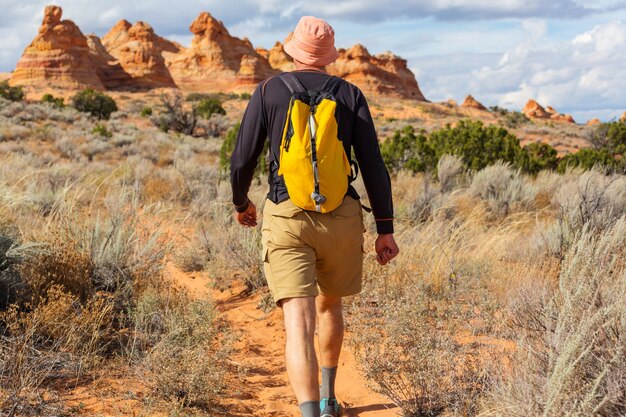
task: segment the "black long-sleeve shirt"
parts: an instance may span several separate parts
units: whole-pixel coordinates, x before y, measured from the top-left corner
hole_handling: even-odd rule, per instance
[[[245,211],[248,205],[248,193],[258,159],[263,150],[266,138],[270,139],[270,170],[268,179],[270,187],[268,198],[276,204],[289,198],[283,179],[277,175],[278,166],[276,161],[279,150],[291,96],[290,91],[278,77],[273,77],[259,84],[252,96],[243,117],[237,140],[231,159],[231,182],[233,194],[233,202],[239,212]],[[348,82],[343,81],[339,86],[335,95],[337,102],[337,119],[339,127],[339,137],[343,144],[347,155],[351,155],[352,147],[364,182],[376,221],[378,234],[393,233],[393,207],[390,178],[381,156],[375,128],[366,99],[360,89]],[[320,90],[330,75],[319,71],[303,70],[292,72],[307,90]],[[349,193],[358,196],[351,186]]]

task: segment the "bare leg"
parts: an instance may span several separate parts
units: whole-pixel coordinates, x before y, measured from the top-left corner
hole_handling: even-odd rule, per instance
[[[316,306],[318,321],[318,338],[321,358],[321,365],[325,368],[334,368],[338,366],[344,335],[344,326],[342,308],[342,298],[338,297],[319,295],[316,300]]]
[[[286,335],[286,347],[285,351],[287,371],[292,388],[299,404],[309,401],[319,401],[318,370],[318,364],[314,347],[315,325],[315,297],[303,297],[286,299],[282,301]]]

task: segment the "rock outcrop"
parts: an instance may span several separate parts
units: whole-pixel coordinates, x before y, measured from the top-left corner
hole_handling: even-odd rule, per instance
[[[408,98],[423,101],[426,101],[418,85],[414,75],[408,68],[407,61],[389,52],[373,56],[367,50],[364,46],[358,44],[349,49],[339,49],[339,58],[327,67],[328,72],[354,83],[366,93],[401,98]]]
[[[526,104],[522,112],[524,114],[531,119],[537,119],[550,120],[558,122],[575,123],[575,121],[571,115],[566,114],[562,114],[558,112],[553,108],[549,106],[545,108],[536,101],[531,98]]]
[[[586,125],[589,126],[593,126],[601,124],[601,121],[599,120],[600,119],[594,118],[587,121]]]
[[[468,95],[465,99],[463,103],[462,102],[461,107],[470,108],[484,111],[488,111],[486,107],[475,99],[472,95]]]
[[[624,112],[620,118],[620,121],[625,122],[626,122],[626,112]]]
[[[181,46],[156,35],[152,27],[141,21],[131,25],[127,20],[121,20],[103,37],[102,42],[108,53],[117,60],[119,64],[130,77],[130,84],[123,86],[131,89],[170,88],[177,87],[165,63],[163,52],[178,53],[182,50]]]
[[[167,66],[176,84],[185,91],[248,91],[264,79],[278,72],[270,66],[269,62],[254,49],[248,40],[244,40],[231,36],[221,21],[214,18],[207,12],[202,12],[189,28],[194,35],[191,47],[174,54],[164,54]]]
[[[93,88],[102,91],[105,87],[98,75],[98,69],[93,60],[87,39],[80,30],[76,24],[69,20],[62,20],[62,8],[55,6],[46,6],[43,21],[38,34],[28,47],[27,46],[13,73],[10,81],[11,85],[22,86],[30,86],[40,88],[48,88],[52,87],[72,89]]]
[[[125,88],[133,85],[133,79],[116,60],[115,58],[108,53],[101,41],[96,35],[86,35],[87,41],[90,51],[92,60],[96,67],[96,71],[99,78],[106,89],[116,90]]]
[[[261,55],[268,60],[272,68],[285,72],[294,70],[295,68],[293,60],[284,50],[284,44],[278,41],[277,41],[273,47],[269,50],[261,48],[258,48],[257,51]]]
[[[117,90],[138,90],[166,87],[198,92],[249,92],[261,81],[280,72],[294,70],[293,60],[284,51],[284,43],[278,42],[270,49],[255,49],[249,40],[231,36],[223,24],[206,12],[201,13],[189,27],[194,36],[188,48],[158,36],[150,25],[141,21],[134,24],[122,19],[101,39],[95,35],[84,35],[72,21],[62,19],[62,9],[55,6],[47,6],[38,35],[26,49],[11,77],[10,84],[43,88]],[[340,49],[339,59],[327,67],[328,71],[355,84],[367,94],[419,100],[425,101],[414,75],[407,66],[407,61],[389,52],[373,56],[360,44],[348,49]]]

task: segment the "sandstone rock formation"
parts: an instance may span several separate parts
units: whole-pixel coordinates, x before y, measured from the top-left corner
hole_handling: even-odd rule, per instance
[[[475,99],[472,95],[468,95],[463,102],[460,107],[471,108],[479,110],[487,111],[487,108],[482,104]]]
[[[574,123],[575,123],[574,117],[568,114],[564,114],[556,113],[558,114],[554,114],[551,116],[551,120],[559,122]]]
[[[620,118],[620,121],[625,122],[626,122],[626,112],[624,112]]]
[[[113,56],[110,55],[103,45],[99,37],[91,34],[86,36],[91,55],[92,60],[96,67],[97,75],[106,89],[110,89],[114,90],[132,86],[133,80],[131,76],[126,72]]]
[[[277,41],[273,47],[269,50],[261,48],[258,48],[257,51],[261,55],[268,60],[272,68],[285,72],[294,70],[295,68],[293,60],[284,50],[284,44],[278,41]]]
[[[92,88],[101,90],[105,87],[98,75],[98,70],[93,60],[87,40],[76,24],[69,20],[62,20],[62,9],[56,6],[47,6],[45,9],[43,22],[36,37],[25,50],[12,75],[10,82],[13,85],[47,88],[53,87],[73,89]]]
[[[254,49],[248,40],[244,40],[231,36],[221,21],[216,20],[208,12],[202,12],[190,26],[190,30],[194,35],[190,48],[182,50],[178,53],[164,53],[167,66],[174,80],[179,87],[188,91],[248,91],[264,79],[278,72],[270,66],[269,62]]]
[[[84,35],[73,22],[61,19],[63,10],[55,6],[47,6],[38,35],[26,49],[11,77],[11,84],[41,88],[134,90],[164,87],[177,87],[185,91],[210,92],[249,92],[261,81],[280,72],[294,70],[293,60],[284,52],[283,43],[278,42],[269,50],[260,48],[256,51],[249,39],[232,37],[222,23],[205,11],[189,26],[193,36],[191,46],[187,48],[158,36],[150,25],[141,21],[131,25],[127,20],[121,20],[101,39],[95,35]],[[340,58],[326,70],[355,84],[368,94],[424,100],[414,75],[409,69],[405,60],[389,52],[373,56],[360,44],[348,49],[340,49]]]
[[[420,90],[414,75],[408,68],[407,61],[389,52],[372,56],[364,46],[358,44],[349,49],[339,49],[339,59],[327,67],[329,73],[343,78],[355,84],[366,93],[402,98],[408,98],[425,101],[424,97]]]
[[[553,108],[549,106],[545,108],[535,101],[536,100],[530,99],[526,104],[522,112],[524,114],[531,119],[539,119],[552,120],[558,122],[575,123],[575,121],[571,115],[562,114],[558,112]]]
[[[600,119],[594,118],[587,121],[586,125],[589,126],[593,126],[601,124],[601,121],[599,120]]]
[[[116,59],[131,79],[130,83],[124,87],[139,89],[144,89],[164,87],[177,87],[165,63],[163,52],[177,53],[181,51],[182,47],[155,34],[151,26],[141,21],[131,25],[127,20],[121,20],[103,37],[102,42],[108,54]]]
[[[547,112],[545,108],[535,101],[536,100],[530,99],[526,104],[522,112],[524,114],[529,118],[534,119],[549,119],[551,116],[551,114]]]

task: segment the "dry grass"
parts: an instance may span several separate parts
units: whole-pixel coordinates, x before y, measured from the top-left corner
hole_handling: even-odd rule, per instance
[[[171,260],[182,270],[207,276],[222,290],[243,282],[248,293],[264,288],[259,229],[243,229],[233,220],[229,183],[218,168],[220,141],[161,132],[136,114],[144,104],[131,101],[134,113],[119,113],[106,125],[113,137],[93,137],[94,121],[71,110],[33,104],[0,102],[0,399],[2,412],[26,415],[62,415],[69,410],[57,401],[59,387],[80,385],[80,376],[92,378],[96,369],[128,367],[128,376],[144,382],[157,409],[182,414],[215,415],[228,370],[224,364],[229,347],[228,333],[209,300],[193,299],[163,275],[164,262]],[[624,228],[626,209],[626,178],[598,172],[541,173],[535,178],[525,177],[502,163],[471,175],[463,171],[456,157],[444,157],[439,163],[437,177],[400,172],[393,180],[400,256],[384,269],[366,256],[364,293],[350,304],[348,322],[359,365],[373,387],[399,405],[406,416],[429,415],[624,415]],[[429,131],[459,116],[453,107],[427,104],[422,109],[399,109]],[[530,135],[578,134],[579,127],[523,125]],[[261,178],[250,188],[252,201],[262,203],[266,190]],[[366,216],[368,230],[375,230],[372,216]],[[384,119],[389,126],[403,125],[403,121]],[[367,249],[375,236],[366,233]],[[363,183],[355,184],[365,198]],[[217,129],[229,121],[219,119]]]

